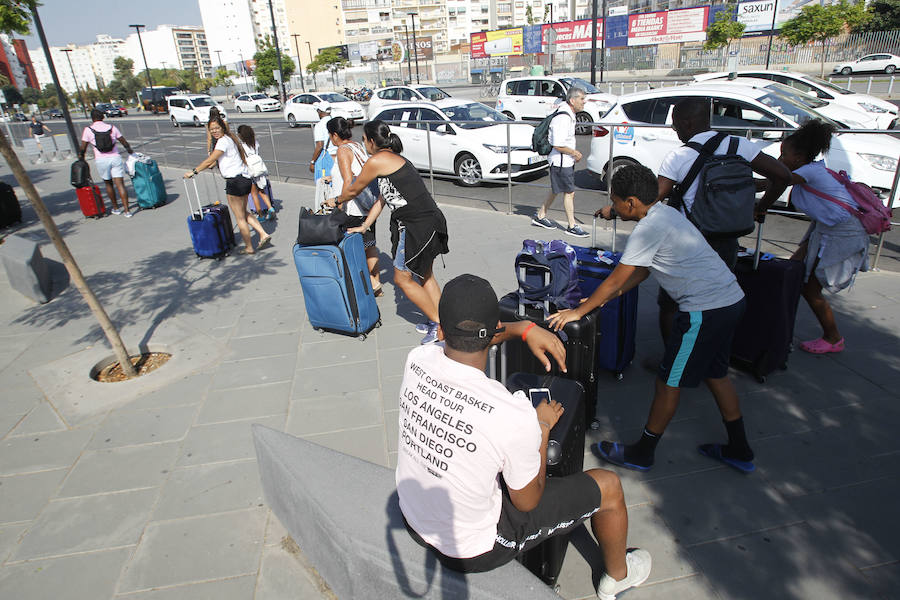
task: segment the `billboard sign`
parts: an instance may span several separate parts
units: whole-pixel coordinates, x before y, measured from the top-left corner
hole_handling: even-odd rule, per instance
[[[471,58],[486,58],[492,56],[522,55],[523,51],[523,27],[511,29],[473,33],[470,37],[471,41]]]
[[[744,33],[767,31],[771,29],[776,4],[775,0],[762,0],[764,1],[742,2],[738,4],[737,15],[737,21],[745,25]]]
[[[432,36],[426,36],[424,37],[416,37],[415,46],[415,53],[412,58],[415,60],[433,60],[434,57],[433,52],[433,40]]]
[[[706,29],[708,17],[709,6],[638,14],[629,16],[628,40],[628,46],[651,45],[671,43],[704,41],[706,37]]]
[[[593,31],[591,19],[543,25],[543,42],[548,43],[547,34],[551,29],[556,32],[556,51],[590,50],[593,37]],[[597,19],[597,31],[598,41],[603,35],[603,19]]]

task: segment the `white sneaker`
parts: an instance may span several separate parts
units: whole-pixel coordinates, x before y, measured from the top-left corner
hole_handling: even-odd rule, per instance
[[[131,211],[127,211],[123,213],[126,218],[130,218],[132,217],[134,213]]]
[[[114,208],[109,212],[113,215],[120,215],[123,213],[122,209],[116,208]]]
[[[617,595],[621,592],[640,585],[649,577],[652,560],[648,551],[637,548],[626,552],[626,566],[627,572],[624,579],[617,581],[607,574],[601,576],[597,589],[597,596],[602,600],[615,600]]]

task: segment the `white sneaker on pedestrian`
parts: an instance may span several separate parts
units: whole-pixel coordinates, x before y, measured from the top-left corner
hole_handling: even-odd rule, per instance
[[[132,217],[134,213],[131,211],[126,211],[125,210],[124,215],[126,218],[130,218]]]
[[[624,579],[617,581],[607,574],[602,575],[597,587],[597,596],[602,600],[616,600],[617,594],[643,583],[649,577],[652,560],[649,551],[637,548],[626,552],[626,566],[627,572]]]
[[[122,209],[116,208],[114,208],[109,212],[113,215],[120,215],[123,213]]]

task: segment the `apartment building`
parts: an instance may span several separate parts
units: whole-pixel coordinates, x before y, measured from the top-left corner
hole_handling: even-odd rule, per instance
[[[50,52],[61,87],[68,93],[74,93],[77,89],[89,87],[94,89],[98,88],[98,79],[95,73],[90,50],[88,46],[78,46],[73,43],[65,47],[50,47]],[[32,62],[37,79],[41,88],[53,82],[45,56],[41,49],[30,50]]]
[[[337,45],[392,37],[392,29],[389,16],[391,0],[325,0],[318,2],[309,2],[305,0],[286,0],[286,18],[290,36],[288,54],[296,60],[299,52],[300,65],[305,68],[320,49]]]
[[[38,88],[39,84],[28,49],[26,48],[24,40],[11,38],[5,34],[0,34],[0,73],[20,90],[26,87]]]
[[[125,39],[114,38],[106,34],[100,34],[96,36],[96,41],[86,46],[88,50],[95,75],[99,83],[106,85],[115,78],[115,68],[114,63],[116,58],[125,55]]]
[[[213,77],[215,70],[207,43],[205,31],[202,27],[194,26],[185,26],[181,27],[173,27],[172,30],[179,68],[183,70],[197,70],[201,77]]]

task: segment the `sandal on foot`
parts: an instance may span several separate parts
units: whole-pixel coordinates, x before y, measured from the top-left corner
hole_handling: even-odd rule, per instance
[[[612,464],[629,469],[643,472],[648,471],[653,467],[652,463],[645,466],[627,462],[624,457],[624,445],[614,442],[603,442],[592,444],[590,448],[593,453],[600,458]],[[604,450],[604,444],[608,445],[608,450]]]
[[[727,457],[722,454],[722,445],[718,444],[701,444],[698,448],[699,453],[714,460],[718,460],[731,467],[745,474],[755,471],[755,464],[751,461],[744,461]]]
[[[819,339],[801,342],[799,348],[805,351],[814,354],[836,353],[844,350],[844,338],[833,344],[827,341],[823,338],[817,338]]]
[[[373,288],[373,293],[374,297],[379,297],[383,295],[383,286],[381,285],[376,286],[378,287]]]
[[[260,240],[257,246],[257,250],[261,249],[265,247],[271,243],[271,235],[267,235]]]
[[[242,248],[236,253],[239,255],[252,255],[256,253],[245,248]]]

